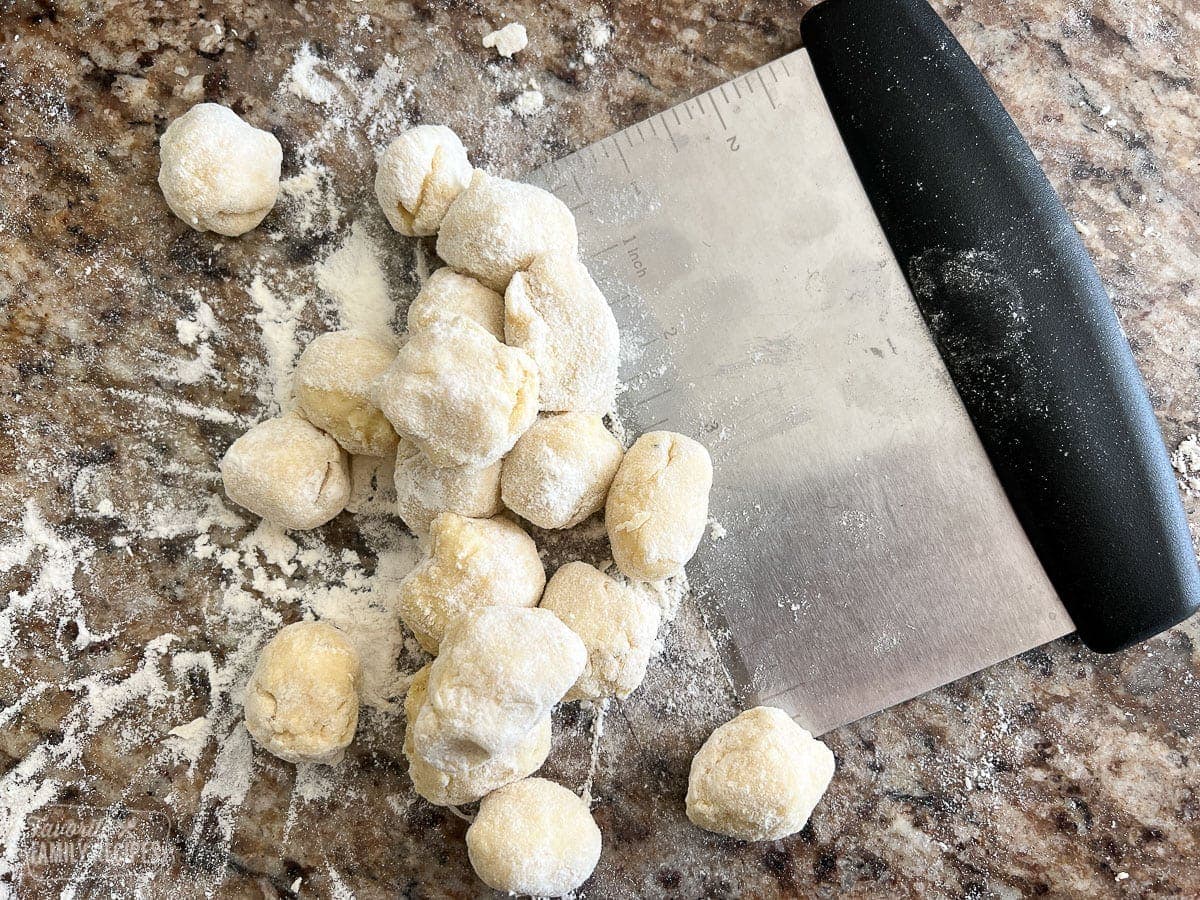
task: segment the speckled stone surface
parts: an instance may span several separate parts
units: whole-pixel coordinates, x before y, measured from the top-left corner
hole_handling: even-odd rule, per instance
[[[370,711],[331,791],[297,800],[295,769],[259,753],[236,805],[221,807],[215,741],[192,763],[160,752],[167,730],[204,714],[211,698],[237,689],[165,659],[206,652],[219,664],[238,647],[205,627],[222,573],[215,560],[195,558],[195,535],[130,524],[218,490],[214,462],[262,404],[242,362],[264,355],[245,287],[255,266],[299,267],[331,249],[371,203],[371,145],[388,138],[354,115],[338,126],[362,138],[319,147],[346,212],[336,226],[297,233],[279,225],[280,208],[256,232],[233,241],[195,233],[169,213],[155,185],[158,134],[198,99],[221,101],[281,138],[286,176],[298,173],[300,150],[328,113],[278,86],[304,40],[320,60],[367,81],[393,53],[403,81],[383,102],[413,121],[447,122],[462,134],[477,163],[516,176],[798,46],[803,2],[460,3],[456,2],[28,2],[0,3],[0,316],[0,608],[16,616],[21,598],[45,587],[82,614],[27,616],[0,658],[0,766],[8,803],[38,790],[65,803],[163,814],[171,825],[160,862],[117,883],[76,876],[77,896],[144,895],[469,897],[488,894],[469,869],[462,839],[466,822],[414,799],[400,752],[403,720]],[[790,840],[744,845],[691,829],[682,812],[688,762],[710,729],[735,711],[694,609],[685,605],[643,689],[609,713],[593,790],[606,849],[585,897],[1192,897],[1200,895],[1200,624],[1191,622],[1124,654],[1100,658],[1068,638],[828,735],[840,772],[808,828]],[[1144,373],[1169,446],[1200,427],[1200,10],[1188,0],[983,0],[937,6],[1028,137],[1093,253]],[[212,364],[221,377],[188,383],[164,374],[190,353],[178,340],[175,320],[194,314],[198,290],[220,325]],[[569,706],[558,713],[550,775],[577,787],[588,767],[590,713]],[[56,897],[64,883],[34,878],[8,818],[0,893]],[[97,688],[148,667],[160,673],[171,699],[120,704]],[[514,61],[499,63],[478,41],[507,17],[527,24],[532,42]],[[413,243],[396,239],[387,267],[398,301],[414,293]],[[547,110],[530,118],[497,113],[533,78],[546,96]],[[371,555],[350,515],[329,526],[329,543]],[[58,536],[30,554],[20,548],[32,508]],[[593,18],[613,24],[613,40],[584,63],[586,24]],[[41,585],[53,554],[87,557],[62,584]],[[298,313],[302,340],[327,327],[317,308]],[[76,753],[65,751],[83,714],[98,723]],[[177,636],[166,654],[148,654],[146,646],[167,632]],[[232,546],[253,526],[247,521],[219,532]],[[1200,502],[1187,500],[1192,525],[1200,525]],[[229,410],[221,422],[195,409]]]

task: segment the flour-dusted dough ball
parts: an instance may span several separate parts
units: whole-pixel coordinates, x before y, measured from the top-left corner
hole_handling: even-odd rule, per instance
[[[539,255],[526,270],[514,274],[505,293],[505,342],[528,352],[540,368],[539,407],[545,411],[571,410],[604,413],[612,409],[618,373],[619,349],[618,327],[610,307],[583,264],[571,254],[559,253]]]
[[[446,214],[437,241],[437,254],[449,265],[476,278],[496,291],[503,291],[516,271],[527,268],[538,255],[552,252],[577,253],[578,241],[574,217],[568,208],[552,194],[536,186],[509,181],[476,169],[468,188],[459,195]]]
[[[484,798],[475,819],[466,834],[469,859],[477,875],[491,888],[515,894],[543,897],[560,897],[577,889],[590,877],[601,855],[602,837],[586,802],[567,788],[542,778],[527,778],[504,787]]]
[[[396,357],[396,347],[361,332],[341,331],[321,334],[308,345],[296,364],[293,381],[298,404],[310,422],[330,435],[351,454],[380,457],[390,454],[396,446],[398,438],[391,424],[374,403],[374,383]]]
[[[414,748],[426,761],[444,771],[462,771],[517,747],[573,685],[586,665],[587,651],[580,639],[549,610],[509,606],[494,606],[477,611],[447,633],[438,656],[431,666],[427,699],[414,724]]]
[[[287,529],[310,529],[329,521],[344,509],[350,494],[349,458],[337,442],[295,412],[256,424],[233,443],[226,452],[219,465],[226,494],[233,502],[270,521]]]
[[[524,351],[505,346],[474,321],[459,315],[436,322],[412,335],[376,386],[376,400],[397,431],[414,442],[436,466],[487,466],[501,459],[537,417],[538,368]]]
[[[408,329],[410,333],[429,326],[432,322],[458,315],[472,319],[486,329],[499,341],[504,342],[504,299],[502,295],[469,276],[458,273],[446,266],[432,273],[410,305],[407,315]]]
[[[354,737],[358,718],[362,672],[359,655],[342,631],[324,622],[299,622],[285,627],[264,647],[246,687],[244,702],[245,724],[252,737],[269,752],[289,762],[337,763]]]
[[[566,696],[567,701],[578,699],[596,700],[608,697],[624,698],[633,692],[644,679],[661,618],[660,608],[632,585],[623,584],[584,562],[571,562],[559,568],[546,586],[540,606],[553,612],[582,639],[588,651],[588,662],[583,674]]]
[[[418,794],[434,805],[455,806],[473,802],[502,786],[526,777],[541,767],[549,753],[552,737],[551,720],[549,715],[542,718],[510,752],[489,757],[479,764],[460,771],[443,771],[423,758],[413,747],[412,726],[426,700],[430,666],[425,666],[414,676],[405,699],[405,712],[409,726],[406,731],[403,749],[409,763],[409,773]]]
[[[396,512],[415,535],[422,536],[428,534],[431,523],[440,513],[451,512],[471,518],[486,519],[493,517],[501,510],[500,490],[502,465],[500,461],[481,467],[463,466],[437,467],[409,441],[401,440],[397,453],[394,474],[396,493]]]
[[[226,107],[211,102],[196,105],[169,125],[160,138],[160,169],[158,179],[164,198],[174,214],[198,231],[211,231],[230,236],[240,235],[256,227],[274,206],[279,191],[282,151],[279,141],[269,132],[255,128]]]
[[[762,706],[746,711],[713,732],[692,761],[685,807],[689,819],[699,827],[742,840],[752,841],[781,839],[802,829],[830,783],[835,769],[835,758],[827,746],[798,725],[781,709]]]
[[[443,513],[433,520],[430,531],[428,556],[411,571],[400,584],[398,603],[400,617],[413,632],[424,649],[435,654],[448,630],[465,619],[475,610],[490,606],[533,607],[538,603],[546,582],[545,572],[534,541],[517,525],[504,519],[472,519],[453,513]]]
[[[697,550],[706,525],[709,495],[713,474],[711,459],[706,449],[691,438],[671,432],[659,431],[642,435],[626,453],[609,490],[606,506],[605,521],[614,560],[622,573],[634,580],[656,581],[678,574]]]
[[[392,141],[379,159],[375,184],[376,195],[386,217],[395,230],[406,236],[423,236],[436,234],[449,207],[470,182],[473,170],[462,142],[450,128],[438,125],[420,125],[403,133]]]
[[[601,416],[583,413],[565,413],[539,419],[517,442],[510,454],[504,459],[501,486],[504,503],[513,511],[539,527],[553,529],[574,527],[603,507],[607,493],[623,456],[621,444],[604,426]]]

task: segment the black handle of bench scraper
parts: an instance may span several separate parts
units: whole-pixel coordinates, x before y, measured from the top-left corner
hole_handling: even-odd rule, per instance
[[[1157,633],[1191,615],[1200,603],[1200,574],[1172,471],[1144,387],[1103,286],[1069,218],[1013,122],[963,49],[924,0],[827,0],[804,16],[801,35],[831,110],[871,202],[1012,505],[1084,641],[1094,650],[1113,651]]]

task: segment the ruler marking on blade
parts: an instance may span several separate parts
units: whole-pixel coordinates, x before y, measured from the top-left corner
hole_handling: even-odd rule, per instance
[[[729,100],[727,95],[725,91],[725,85],[723,84],[718,88],[726,105],[729,105]]]
[[[755,93],[752,82],[748,74],[741,79],[747,88],[748,92],[752,95]]]
[[[790,78],[792,74],[788,68],[786,58],[781,58],[778,62],[783,69],[786,76]]]
[[[775,70],[775,63],[772,63],[767,66],[767,69],[772,75],[773,80],[775,84],[779,84],[779,78]]]
[[[676,120],[677,126],[682,127],[682,123],[683,124],[678,112],[678,107],[674,107],[670,110],[674,116]]]
[[[631,169],[623,151],[620,146],[619,142],[614,140],[614,146],[625,170],[626,174],[631,174]]]
[[[690,102],[684,102],[684,111],[688,113],[689,121],[692,121],[696,118],[690,107]]]
[[[738,99],[743,99],[739,88],[737,80],[732,80],[734,81],[728,82],[733,89]]]
[[[666,132],[672,146],[678,154],[680,148],[676,142],[675,138],[668,125],[665,118],[660,117],[663,127]]]
[[[669,387],[651,396],[640,399],[636,405],[641,406],[659,399],[671,393],[673,389]]]
[[[720,109],[717,105],[715,98],[711,91],[708,95],[710,102],[721,124],[723,130],[728,130],[728,126],[724,119]]]
[[[599,258],[610,252],[620,246],[620,242],[616,242],[591,254],[589,258]]]
[[[761,68],[757,73],[758,77],[763,89],[763,92],[766,96],[773,110],[777,109],[777,105],[768,88],[762,74]]]

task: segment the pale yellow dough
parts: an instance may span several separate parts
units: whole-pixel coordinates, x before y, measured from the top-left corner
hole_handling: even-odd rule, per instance
[[[453,513],[443,513],[433,520],[428,541],[428,556],[409,573],[400,584],[398,603],[400,617],[428,652],[437,653],[447,631],[478,609],[489,606],[531,607],[537,604],[545,585],[545,572],[534,541],[517,525],[503,518],[473,519]]]
[[[444,771],[426,760],[415,750],[411,727],[425,703],[431,666],[426,665],[414,675],[405,700],[405,713],[409,725],[406,729],[403,750],[409,762],[409,773],[417,793],[431,803],[441,806],[455,806],[470,803],[509,783],[528,776],[541,767],[549,753],[552,736],[551,721],[548,715],[542,718],[510,752],[489,757],[479,764],[460,771]]]
[[[229,108],[214,103],[200,103],[169,125],[160,138],[160,167],[158,181],[167,204],[177,216],[197,231],[211,231],[228,236],[240,235],[256,227],[272,209],[279,191],[282,151],[279,141],[270,132],[252,127]]]
[[[254,740],[271,753],[289,762],[337,763],[356,733],[362,672],[359,655],[342,631],[330,625],[312,621],[295,623],[282,629],[263,649],[246,687],[244,703],[245,725]]]
[[[715,730],[692,760],[685,809],[690,820],[701,828],[742,840],[760,841],[781,839],[802,829],[830,783],[836,767],[832,752],[778,708],[760,706],[745,712]]]
[[[294,412],[256,424],[231,445],[220,462],[220,470],[226,494],[231,500],[263,518],[289,529],[310,529],[325,523],[342,511],[350,496],[349,460],[344,450],[329,436]]]
[[[505,294],[505,342],[528,352],[539,367],[539,408],[544,411],[582,411],[602,414],[612,410],[617,380],[619,353],[619,330],[610,307],[583,264],[570,253],[561,252],[537,256],[525,270],[514,273]]]
[[[407,315],[407,325],[410,333],[429,327],[433,322],[459,315],[472,319],[483,327],[499,341],[504,342],[504,299],[502,295],[469,276],[458,273],[447,266],[435,271],[425,283],[410,305]]]
[[[605,520],[614,560],[622,573],[635,580],[656,581],[678,574],[696,552],[706,526],[709,494],[713,475],[711,459],[703,446],[686,436],[658,430],[641,436],[626,453],[614,478],[607,497]]]
[[[634,586],[621,583],[584,562],[571,562],[559,568],[546,586],[540,606],[553,612],[580,637],[588,651],[588,662],[582,675],[565,697],[567,701],[581,699],[597,700],[608,697],[624,698],[633,692],[644,679],[661,618],[660,608]]]
[[[509,785],[485,797],[475,819],[466,834],[469,859],[477,875],[491,888],[515,894],[542,897],[560,897],[577,889],[590,877],[600,857],[602,846],[601,834],[585,801],[568,789],[546,779],[530,778]]]
[[[395,346],[360,332],[341,331],[322,334],[313,340],[301,355],[295,368],[293,381],[298,404],[309,421],[329,434],[350,454],[381,457],[394,451],[398,438],[390,423],[376,405],[374,399],[374,383],[396,357]]]
[[[622,444],[605,428],[601,416],[585,413],[565,413],[540,418],[518,441],[503,463],[501,490],[505,506],[541,528],[556,529],[573,527],[601,509],[623,456]]]
[[[587,651],[580,639],[549,610],[496,605],[475,612],[447,633],[430,673],[427,700],[413,724],[414,748],[425,760],[445,772],[463,772],[499,754],[509,753],[519,746],[576,681],[586,665]]]
[[[394,474],[397,513],[414,534],[422,537],[428,534],[433,519],[444,512],[452,512],[466,517],[488,519],[500,512],[502,506],[500,492],[502,465],[500,461],[481,467],[463,466],[437,467],[409,441],[401,440],[397,450]]]
[[[386,217],[394,229],[407,236],[425,236],[435,234],[451,204],[469,184],[473,170],[461,141],[451,129],[438,125],[420,125],[401,134],[389,144],[379,159],[375,184],[376,196]]]
[[[455,269],[470,275],[494,290],[504,291],[515,272],[527,268],[538,255],[561,251],[572,256],[577,255],[578,241],[574,218],[569,209],[555,196],[540,188],[495,177],[477,168],[469,185],[452,204],[442,223],[436,247],[438,256]]]
[[[524,351],[503,345],[476,322],[461,315],[437,321],[411,335],[388,370],[383,373],[376,386],[376,401],[398,433],[418,446],[436,466],[488,466],[502,458],[537,417],[538,368]]]

